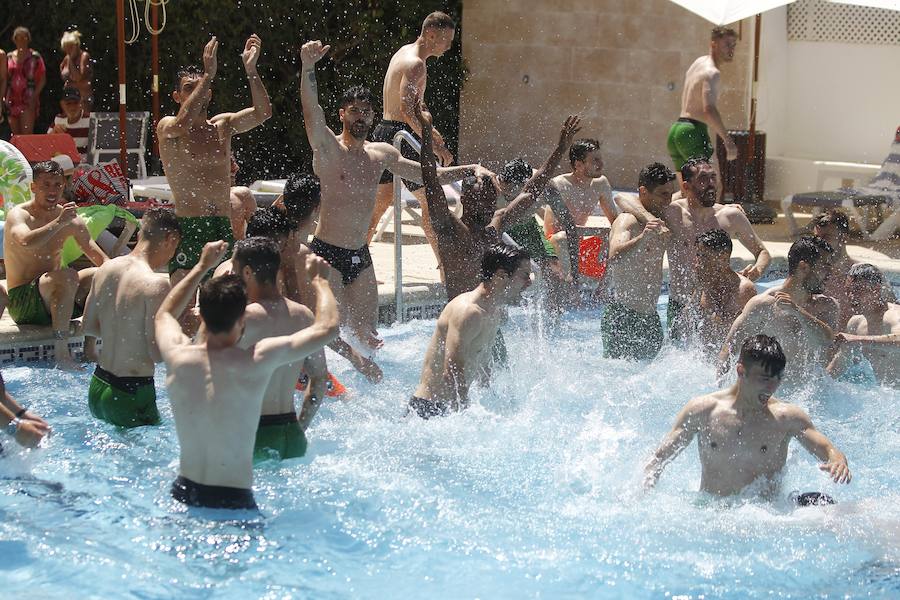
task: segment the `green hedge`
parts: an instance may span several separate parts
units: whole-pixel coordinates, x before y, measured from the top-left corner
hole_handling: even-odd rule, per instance
[[[296,168],[311,165],[311,154],[302,124],[296,76],[300,44],[309,39],[319,39],[332,45],[331,58],[322,62],[318,71],[320,100],[333,127],[338,127],[336,101],[345,87],[353,83],[367,84],[379,97],[385,72],[391,56],[400,46],[414,40],[427,13],[443,9],[458,20],[461,15],[461,0],[168,0],[166,29],[160,36],[160,78],[162,115],[174,113],[176,104],[171,100],[174,72],[185,63],[202,64],[202,47],[213,33],[220,39],[218,71],[210,113],[236,110],[250,105],[250,96],[239,54],[248,35],[255,32],[263,39],[263,52],[258,66],[273,102],[274,116],[263,127],[235,138],[234,149],[242,168],[240,181],[282,177]],[[78,28],[83,34],[83,45],[95,59],[95,111],[118,110],[115,1],[109,0],[21,0],[14,2],[0,2],[0,44],[7,50],[13,47],[10,37],[15,25],[29,26],[33,37],[32,47],[43,54],[48,70],[48,82],[41,99],[41,112],[36,131],[45,130],[57,112],[61,83],[58,66],[62,56],[58,42],[63,30]],[[459,92],[464,75],[458,31],[455,46],[440,59],[430,61],[427,99],[434,112],[437,126],[443,131],[452,149],[457,147]],[[139,0],[142,28],[138,42],[126,47],[127,99],[128,110],[151,110],[150,36],[143,24],[144,0]],[[126,38],[132,25],[126,20]]]

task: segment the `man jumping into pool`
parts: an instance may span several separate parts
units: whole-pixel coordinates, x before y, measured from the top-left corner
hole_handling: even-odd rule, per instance
[[[758,491],[763,497],[771,497],[779,491],[779,479],[786,462],[789,443],[794,438],[808,451],[821,461],[819,468],[827,473],[835,483],[850,483],[851,475],[846,458],[813,424],[808,415],[797,406],[775,399],[773,395],[779,386],[786,359],[777,339],[764,335],[756,335],[743,341],[737,367],[738,381],[729,388],[690,400],[677,416],[674,426],[645,467],[645,488],[653,487],[664,469],[697,435],[701,470],[700,491],[719,496],[737,495],[754,483],[762,483]],[[799,496],[797,500],[802,504],[833,502],[827,495],[813,492]]]
[[[484,250],[481,260],[480,282],[474,289],[453,298],[442,311],[427,350],[419,384],[408,404],[408,410],[425,419],[461,410],[468,407],[468,388],[485,366],[490,356],[490,351],[506,313],[507,306],[519,302],[522,292],[531,284],[531,269],[528,253],[524,250],[501,244],[494,244]]]
[[[180,445],[179,475],[171,489],[174,499],[187,505],[231,509],[256,509],[252,491],[254,445],[266,388],[278,367],[300,361],[319,351],[338,334],[339,320],[336,303],[328,282],[329,265],[317,257],[309,257],[308,272],[318,293],[315,320],[309,327],[287,336],[263,338],[247,350],[237,346],[243,331],[247,296],[240,276],[228,275],[209,280],[200,289],[199,310],[202,323],[196,344],[185,335],[177,319],[195,293],[202,279],[227,254],[228,242],[218,241],[205,244],[198,262],[167,296],[156,315],[155,330],[157,343],[167,368],[167,387]]]
[[[667,146],[676,170],[680,170],[684,163],[689,159],[699,157],[709,160],[714,153],[714,146],[708,132],[709,127],[724,141],[727,161],[737,159],[737,148],[734,141],[728,133],[717,106],[720,82],[720,64],[733,61],[738,34],[732,29],[718,26],[711,31],[710,53],[696,59],[686,72],[680,118],[671,126],[668,136]]]
[[[342,131],[338,136],[328,127],[323,110],[319,104],[315,72],[316,65],[327,53],[330,47],[318,41],[309,41],[301,47],[300,93],[305,127],[313,153],[313,167],[321,182],[322,197],[319,222],[313,239],[309,246],[310,250],[328,261],[340,275],[334,285],[341,307],[342,324],[348,328],[343,337],[363,354],[370,354],[383,344],[376,332],[377,302],[377,286],[366,236],[374,205],[378,182],[385,170],[418,183],[422,182],[421,165],[402,157],[397,149],[386,143],[366,141],[373,119],[373,101],[370,91],[360,86],[353,86],[346,91],[339,102]],[[440,183],[448,183],[473,174],[493,175],[477,164],[439,169]]]
[[[254,34],[247,41],[241,56],[248,79],[253,106],[234,113],[222,113],[209,118],[207,113],[212,93],[211,86],[217,72],[217,40],[214,36],[204,48],[203,57],[204,70],[191,66],[179,70],[172,97],[180,106],[178,115],[161,118],[157,128],[160,155],[175,202],[175,212],[181,222],[182,240],[173,260],[168,267],[173,284],[180,280],[198,260],[204,244],[209,241],[225,240],[232,244],[234,239],[231,223],[230,182],[231,166],[231,137],[257,127],[272,115],[272,106],[256,67],[261,48],[261,39]]]

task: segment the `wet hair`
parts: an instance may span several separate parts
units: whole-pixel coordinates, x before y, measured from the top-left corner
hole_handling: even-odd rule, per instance
[[[236,243],[233,255],[233,262],[236,271],[240,271],[246,266],[250,268],[259,283],[268,284],[275,284],[280,266],[280,254],[276,243],[270,238],[256,236],[258,237],[248,237]]]
[[[186,77],[191,79],[196,78],[201,78],[204,74],[204,70],[196,65],[188,65],[180,67],[176,72],[174,82],[176,91],[180,90],[182,83],[182,79]]]
[[[168,234],[173,234],[182,235],[181,228],[178,220],[173,210],[157,207],[148,210],[144,213],[141,219],[141,238],[154,243],[163,241]]]
[[[854,283],[863,283],[875,286],[886,286],[886,281],[885,276],[878,268],[871,264],[865,263],[857,263],[852,266],[847,273],[847,277]]]
[[[453,19],[447,14],[443,12],[437,11],[428,15],[423,22],[421,30],[422,34],[428,29],[449,29],[456,30],[456,25]]]
[[[730,257],[733,247],[733,243],[727,232],[722,229],[714,229],[702,233],[696,236],[696,243],[716,252],[727,252]]]
[[[499,177],[502,182],[509,185],[516,186],[522,185],[532,176],[533,172],[532,166],[522,158],[518,157],[505,163]]]
[[[17,26],[13,31],[11,38],[14,41],[16,37],[22,34],[26,35],[29,39],[29,43],[32,38],[30,31],[27,27],[23,26]]]
[[[807,236],[802,237],[792,244],[788,253],[788,274],[791,275],[795,272],[800,262],[805,262],[810,265],[816,264],[833,253],[833,248],[824,240],[817,236]]]
[[[761,364],[768,375],[781,376],[786,364],[786,358],[781,346],[777,339],[763,334],[759,334],[745,339],[742,345],[738,362],[743,364],[745,368],[753,364]]]
[[[829,209],[829,210],[815,217],[813,220],[813,225],[826,226],[832,224],[845,234],[850,232],[850,225],[848,216],[844,212],[837,209]]]
[[[80,47],[82,34],[77,29],[72,31],[68,31],[63,34],[60,41],[60,47],[62,51],[65,51],[66,46],[70,44],[74,44]]]
[[[33,179],[36,180],[39,175],[46,174],[56,175],[64,177],[64,170],[60,164],[51,160],[41,161],[33,165],[32,168]]]
[[[643,186],[649,191],[653,191],[658,187],[675,179],[675,174],[664,165],[658,162],[654,162],[644,167],[639,174],[639,186]]]
[[[482,282],[488,281],[498,270],[502,270],[510,276],[518,269],[521,263],[530,259],[530,255],[526,250],[505,244],[500,243],[496,244],[492,244],[485,249],[482,259],[480,278]]]
[[[569,150],[569,156],[570,164],[574,167],[575,161],[584,161],[588,153],[598,150],[600,147],[600,143],[598,140],[589,138],[583,138],[573,142]]]
[[[737,33],[734,29],[722,26],[717,26],[711,30],[711,41],[715,41],[727,37],[738,37]]]
[[[267,207],[258,210],[252,215],[247,224],[246,233],[246,237],[255,237],[280,238],[288,236],[295,227],[295,224],[288,218],[286,214],[272,207]]]
[[[199,292],[199,311],[202,319],[209,333],[226,333],[230,331],[245,312],[247,301],[245,286],[239,275],[230,274],[212,278],[201,286]]]
[[[367,88],[361,85],[355,85],[346,89],[339,100],[339,108],[343,109],[357,101],[365,102],[374,107],[374,99],[371,91]]]
[[[706,165],[712,165],[705,157],[690,157],[682,166],[680,170],[683,182],[689,182],[699,171],[701,166]]]
[[[321,196],[321,185],[318,177],[312,174],[299,172],[291,174],[284,187],[283,198],[285,213],[288,219],[294,222],[295,226],[307,221],[320,204]]]

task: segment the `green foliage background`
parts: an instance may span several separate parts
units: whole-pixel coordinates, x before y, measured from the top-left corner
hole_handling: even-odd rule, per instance
[[[336,101],[345,87],[357,83],[366,84],[380,98],[384,72],[394,51],[417,37],[423,18],[435,10],[443,10],[460,22],[462,0],[168,0],[166,28],[160,36],[160,89],[162,114],[173,114],[176,106],[171,99],[174,73],[180,65],[194,63],[202,66],[202,47],[215,34],[220,42],[211,113],[236,110],[250,105],[250,96],[239,54],[248,35],[256,32],[263,39],[263,51],[258,67],[273,102],[274,116],[263,126],[236,138],[233,149],[242,168],[240,182],[285,176],[290,170],[311,165],[311,153],[302,124],[296,75],[299,65],[299,46],[308,39],[319,39],[332,45],[330,56],[321,62],[318,71],[320,100],[333,128],[338,128]],[[61,86],[59,40],[63,31],[76,28],[83,33],[82,45],[95,59],[95,111],[118,110],[115,0],[3,0],[0,4],[0,48],[12,49],[11,33],[16,25],[25,25],[32,31],[32,47],[42,53],[48,69],[47,85],[41,99],[41,112],[35,132],[45,131],[57,111]],[[435,115],[436,124],[455,150],[458,133],[459,93],[464,74],[459,41],[460,25],[453,48],[440,59],[430,59],[427,100]],[[126,46],[127,100],[128,110],[151,110],[151,66],[150,35],[143,24],[144,0],[138,0],[142,27],[137,43]],[[132,27],[126,0],[126,39]]]

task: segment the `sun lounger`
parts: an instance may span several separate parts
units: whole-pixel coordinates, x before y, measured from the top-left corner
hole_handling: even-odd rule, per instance
[[[159,206],[174,206],[174,197],[165,176],[155,176],[131,181],[131,189],[132,199],[126,207],[133,213],[139,216],[147,209]],[[258,207],[270,206],[280,192],[251,188]]]

